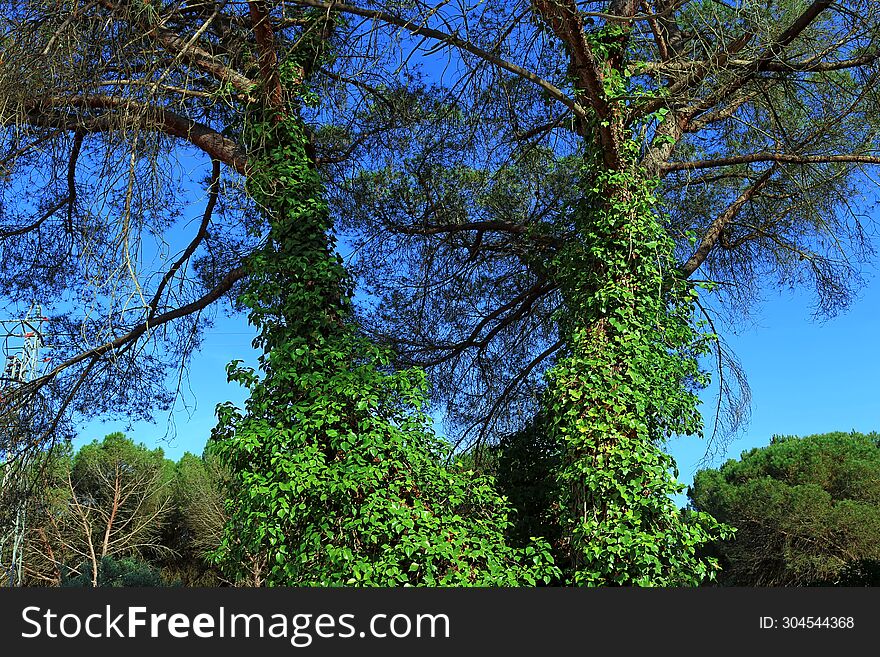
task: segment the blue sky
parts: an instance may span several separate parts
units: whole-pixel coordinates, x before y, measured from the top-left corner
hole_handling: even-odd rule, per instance
[[[876,267],[866,269],[867,283],[847,311],[831,319],[819,321],[812,318],[813,299],[806,289],[793,292],[765,290],[763,301],[756,306],[751,322],[726,335],[727,341],[742,363],[752,392],[751,420],[727,447],[726,454],[712,463],[717,464],[729,458],[738,458],[742,451],[768,444],[773,434],[804,435],[834,431],[880,432],[880,387],[877,382],[880,369],[880,281]],[[670,450],[679,465],[680,480],[689,484],[705,451],[705,443],[691,438],[679,438],[670,443]]]
[[[807,290],[764,291],[764,299],[755,306],[751,320],[725,336],[745,369],[752,392],[751,420],[713,463],[718,464],[726,458],[737,458],[743,450],[768,444],[772,434],[804,435],[838,430],[867,432],[880,429],[880,401],[876,376],[880,370],[880,282],[875,268],[867,270],[868,283],[847,311],[830,320],[818,321],[812,318],[812,298]],[[127,433],[134,439],[150,446],[161,446],[169,458],[177,459],[186,451],[201,453],[213,425],[215,404],[229,400],[241,404],[245,393],[238,385],[226,383],[225,366],[230,360],[254,354],[249,344],[254,334],[244,319],[221,319],[205,340],[201,351],[194,359],[182,401],[172,416],[174,431],[169,433],[167,414],[157,417],[157,424],[137,423]],[[674,439],[668,447],[678,463],[680,481],[689,484],[705,452],[706,443],[696,438]],[[79,445],[112,431],[126,429],[126,421],[92,422],[82,427]],[[707,424],[711,423],[712,394],[708,390],[704,407]],[[678,496],[678,504],[684,504],[685,496]]]

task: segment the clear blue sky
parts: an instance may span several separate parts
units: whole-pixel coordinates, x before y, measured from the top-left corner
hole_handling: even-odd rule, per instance
[[[822,323],[811,318],[811,298],[808,291],[765,291],[763,302],[756,306],[750,323],[727,335],[727,341],[742,362],[752,390],[751,421],[719,459],[736,458],[744,450],[767,444],[774,433],[802,435],[838,430],[867,432],[880,429],[880,398],[877,377],[880,366],[880,279],[872,269],[868,271],[868,284],[846,312]],[[228,400],[241,404],[245,395],[238,385],[226,383],[225,366],[231,359],[248,357],[253,332],[244,320],[221,319],[207,337],[200,353],[195,357],[184,399],[190,408],[179,407],[172,415],[175,433],[167,437],[168,415],[159,415],[156,425],[137,423],[128,433],[132,438],[151,446],[161,446],[169,458],[177,459],[186,451],[201,453],[214,423],[215,404]],[[697,466],[705,452],[705,443],[696,438],[682,438],[671,441],[669,448],[678,463],[681,482],[690,483]],[[92,422],[82,428],[79,444],[127,427],[123,420],[103,423]],[[710,390],[704,407],[709,425],[713,406]],[[683,495],[677,501],[684,505]]]

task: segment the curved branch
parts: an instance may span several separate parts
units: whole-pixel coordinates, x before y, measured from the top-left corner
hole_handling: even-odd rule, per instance
[[[542,297],[554,291],[557,287],[544,281],[538,281],[535,285],[519,294],[481,319],[467,337],[451,345],[446,345],[439,348],[443,350],[449,349],[448,353],[428,361],[418,362],[421,367],[431,367],[453,359],[469,348],[474,347],[485,349],[486,345],[502,330],[515,322],[528,312],[531,307]],[[480,339],[480,335],[487,326],[496,320],[497,324],[484,336]],[[513,309],[516,309],[509,314],[504,314]]]
[[[245,176],[247,169],[247,154],[238,143],[203,124],[164,108],[128,99],[103,95],[66,97],[60,96],[41,97],[24,103],[29,123],[37,126],[58,128],[86,133],[115,131],[126,122],[148,129],[157,129],[168,135],[181,138],[202,150],[212,158],[221,161]],[[134,116],[122,119],[113,115],[101,115],[86,117],[63,111],[65,107],[130,111]]]
[[[150,310],[147,321],[151,321],[154,317],[164,289],[183,265],[193,254],[206,235],[207,231],[219,194],[220,164],[218,160],[213,160],[208,202],[204,211],[201,223],[196,235],[178,259],[165,274],[149,304]]]
[[[67,176],[68,190],[68,194],[67,223],[66,227],[69,234],[73,229],[73,213],[75,208],[76,196],[76,168],[84,139],[85,135],[81,130],[74,133],[74,140],[71,154],[69,159]]]
[[[672,162],[661,164],[660,168],[662,172],[689,171],[716,168],[763,162],[769,162],[789,164],[861,163],[866,164],[880,164],[880,157],[867,155],[853,154],[831,155],[798,155],[794,154],[763,152],[723,158],[685,162]]]
[[[67,205],[71,200],[69,196],[61,199],[51,206],[36,220],[32,223],[25,226],[10,229],[6,231],[0,231],[0,239],[22,235],[38,228],[55,213]]]
[[[464,432],[463,437],[481,425],[482,433],[485,433],[496,414],[513,390],[527,378],[533,369],[565,345],[564,340],[559,340],[553,344],[537,356],[512,379],[505,387],[501,394],[496,400],[489,411],[484,418],[473,424]]]
[[[743,206],[759,191],[767,184],[779,165],[774,165],[765,172],[714,220],[704,235],[699,246],[694,253],[680,269],[684,277],[688,277],[702,265],[711,250],[719,239],[725,226],[736,217]]]

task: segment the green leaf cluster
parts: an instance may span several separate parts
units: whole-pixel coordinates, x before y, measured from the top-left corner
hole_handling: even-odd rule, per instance
[[[143,560],[134,557],[116,558],[107,555],[99,561],[97,580],[97,587],[154,587],[167,586],[161,572]],[[64,588],[92,588],[92,575],[90,565],[86,561],[76,569],[62,574],[60,586]]]

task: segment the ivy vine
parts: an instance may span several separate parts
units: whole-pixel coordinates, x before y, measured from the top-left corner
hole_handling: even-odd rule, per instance
[[[621,146],[624,167],[612,171],[603,165],[599,146],[589,146],[582,170],[582,197],[566,218],[574,235],[550,265],[565,305],[558,318],[561,333],[568,351],[547,374],[546,411],[551,439],[563,447],[564,460],[556,476],[569,582],[579,585],[625,585],[658,586],[693,585],[713,576],[718,564],[700,557],[697,549],[728,530],[705,514],[682,516],[671,497],[684,489],[676,480],[674,460],[661,448],[665,439],[676,434],[701,434],[702,426],[697,391],[709,382],[698,361],[713,339],[694,319],[695,289],[677,273],[673,240],[666,231],[654,192],[658,184],[637,167],[638,143],[627,135]],[[626,79],[610,67],[605,70],[604,89],[610,104],[624,95]],[[591,39],[598,55],[605,60],[615,40],[598,30]]]
[[[219,454],[235,475],[228,508],[231,516],[215,558],[231,579],[245,579],[244,564],[261,564],[258,578],[268,585],[367,586],[401,586],[532,585],[558,576],[544,540],[518,549],[505,543],[509,509],[489,478],[450,464],[449,446],[433,434],[430,419],[425,413],[426,377],[418,368],[398,371],[391,366],[391,354],[361,336],[352,320],[352,282],[335,250],[331,214],[324,199],[322,182],[307,152],[308,140],[296,110],[284,112],[254,104],[248,107],[246,135],[252,151],[247,191],[265,215],[269,227],[266,242],[249,260],[249,277],[240,298],[259,333],[254,344],[262,350],[258,371],[233,361],[227,375],[250,391],[243,411],[228,403],[218,407],[218,424],[212,435]],[[303,96],[295,64],[281,66],[282,85],[291,96]]]

